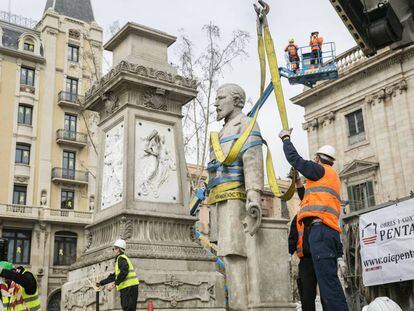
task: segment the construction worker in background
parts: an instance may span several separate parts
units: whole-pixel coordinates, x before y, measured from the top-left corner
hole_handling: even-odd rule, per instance
[[[9,308],[10,296],[11,296],[9,292],[9,284],[12,282],[2,277],[0,279],[0,290],[2,303],[0,306],[0,310],[6,310],[4,311],[10,310]],[[0,269],[3,270],[13,270],[13,265],[10,263],[6,261],[0,261]]]
[[[335,160],[335,150],[332,146],[326,145],[320,148],[317,152],[313,161],[305,160],[299,155],[290,139],[292,129],[288,130],[283,129],[279,135],[283,142],[283,147],[286,158],[289,163],[306,178],[305,192],[297,218],[298,222],[303,223],[305,229],[309,230],[308,240],[309,244],[309,249],[312,257],[313,265],[325,311],[348,311],[346,300],[341,284],[338,277],[338,258],[342,257],[342,245],[340,239],[340,234],[339,219],[341,211],[340,200],[340,181],[337,173],[332,167]]]
[[[312,54],[311,60],[311,64],[320,66],[322,63],[322,50],[323,38],[319,37],[319,33],[318,31],[314,31],[313,33],[312,31],[310,38],[310,42],[309,44],[311,48],[311,56]]]
[[[298,222],[298,212],[293,219],[291,223],[288,241],[290,255],[296,253],[300,260],[299,264],[297,284],[300,298],[302,311],[315,311],[316,309],[315,301],[317,293],[317,281],[313,265],[312,257],[310,252],[308,239],[309,235],[309,227],[305,228],[303,222]],[[296,187],[298,195],[301,201],[304,199],[305,189],[299,174],[296,174]]]
[[[119,239],[114,242],[113,249],[115,260],[114,273],[110,274],[106,279],[102,280],[95,285],[98,287],[111,283],[113,283],[107,288],[111,291],[116,285],[116,289],[120,292],[121,304],[122,310],[127,311],[134,311],[136,310],[138,295],[138,287],[139,281],[137,277],[133,266],[129,258],[125,255],[126,243],[124,239]]]
[[[289,39],[289,44],[286,46],[284,51],[288,54],[289,60],[289,61],[291,64],[292,71],[296,73],[296,72],[299,68],[300,59],[298,53],[298,46],[294,43],[294,39]]]
[[[13,281],[21,287],[21,293],[22,299],[18,299],[17,302],[13,303],[13,310],[22,311],[30,310],[31,311],[37,311],[41,310],[41,305],[38,293],[38,287],[36,278],[33,273],[26,269],[22,266],[20,266],[15,269],[6,269],[0,266],[0,277],[2,277],[9,281]],[[9,299],[13,300],[13,296]]]

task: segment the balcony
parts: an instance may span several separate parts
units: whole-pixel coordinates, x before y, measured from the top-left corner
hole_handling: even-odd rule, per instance
[[[65,145],[78,148],[82,148],[86,146],[87,144],[87,135],[84,133],[77,132],[73,131],[69,131],[64,129],[58,129],[57,132],[56,141],[58,144]]]
[[[30,85],[22,84],[20,86],[20,92],[23,92],[28,93],[34,95],[35,93],[35,87]]]
[[[33,220],[37,220],[39,219],[40,211],[41,207],[29,206],[25,205],[7,204],[0,204],[0,216],[6,218],[17,219],[22,220],[20,219]]]
[[[62,223],[63,222],[67,223],[88,224],[92,223],[92,212],[85,212],[67,209],[57,209],[45,208],[43,216],[44,220],[52,222]]]
[[[62,107],[68,107],[73,108],[80,109],[81,107],[79,103],[83,98],[85,96],[80,96],[80,95],[68,92],[62,91],[58,93],[58,104]]]
[[[52,181],[57,184],[62,184],[80,186],[84,186],[88,185],[88,172],[68,169],[56,167],[52,169]]]

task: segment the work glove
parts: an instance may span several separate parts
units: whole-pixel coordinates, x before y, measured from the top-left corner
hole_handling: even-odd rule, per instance
[[[279,134],[279,138],[283,140],[288,139],[290,139],[291,133],[293,129],[293,128],[288,129],[290,130],[282,129]]]

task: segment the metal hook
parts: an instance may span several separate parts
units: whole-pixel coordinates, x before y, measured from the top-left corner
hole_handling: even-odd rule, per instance
[[[262,7],[263,8],[259,8],[256,4],[253,4],[255,10],[258,15],[266,15],[268,14],[270,10],[270,6],[264,1],[262,0],[258,0],[258,2]]]

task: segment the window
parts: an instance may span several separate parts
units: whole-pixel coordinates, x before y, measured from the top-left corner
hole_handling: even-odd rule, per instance
[[[74,209],[74,191],[72,190],[62,190],[61,195],[61,208],[64,209]]]
[[[30,162],[30,145],[19,143],[17,143],[16,146],[15,163],[23,164],[27,164],[27,166]]]
[[[62,177],[65,178],[70,179],[74,179],[75,177],[75,169],[76,165],[75,160],[76,155],[75,152],[67,151],[63,151],[62,173]]]
[[[27,67],[21,67],[20,84],[31,86],[34,86],[35,70]]]
[[[362,111],[361,109],[354,112],[347,115],[346,115],[348,126],[349,140],[349,144],[351,145],[364,140],[365,138],[365,134],[363,116]]]
[[[78,93],[78,80],[76,79],[71,78],[67,78],[66,81],[66,90],[68,93],[77,95]]]
[[[75,140],[76,140],[77,119],[77,115],[65,114],[64,125],[64,139]]]
[[[14,185],[13,198],[13,204],[22,205],[26,205],[27,190],[27,186]]]
[[[78,62],[79,60],[79,47],[71,45],[68,45],[68,60],[74,62]]]
[[[60,232],[56,232],[55,236],[54,245],[54,265],[63,266],[72,265],[76,260],[77,236],[75,233],[62,231]]]
[[[30,264],[31,235],[31,231],[27,231],[10,229],[3,229],[2,237],[7,239],[8,251],[8,261],[17,264]]]
[[[351,211],[355,211],[369,207],[375,205],[375,199],[373,189],[373,185],[372,181],[368,181],[357,185],[349,186],[347,190],[348,190],[348,198]]]
[[[24,42],[23,48],[25,51],[34,52],[34,44],[29,42]]]
[[[30,106],[23,105],[19,105],[18,112],[18,123],[20,124],[31,125],[32,123],[32,118],[33,108]]]

